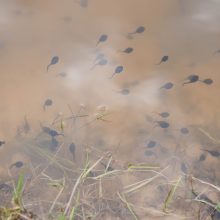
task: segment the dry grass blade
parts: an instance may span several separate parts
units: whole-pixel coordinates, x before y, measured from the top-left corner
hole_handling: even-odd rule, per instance
[[[78,186],[79,186],[80,182],[84,180],[87,176],[93,169],[96,166],[102,161],[104,157],[102,157],[96,161],[91,167],[87,169],[88,163],[87,161],[86,164],[86,169],[83,170],[83,171],[77,179],[77,180],[73,188],[69,199],[67,203],[66,207],[64,211],[64,215],[67,215],[69,211],[70,206],[72,202],[73,198]]]
[[[220,193],[220,188],[219,187],[207,182],[194,177],[191,178],[194,180],[200,181],[199,182],[207,185],[219,191]]]
[[[127,193],[125,194],[130,193],[136,191],[141,188],[153,181],[155,179],[159,177],[161,175],[157,174],[159,175],[155,175],[154,177],[141,181],[137,183],[134,183],[136,184],[132,187],[131,188],[130,187],[131,185],[126,187],[126,188],[130,188],[131,189],[129,189],[124,191],[124,193]]]
[[[107,176],[108,176],[121,172],[121,170],[112,170],[114,171],[109,171],[105,173],[99,175],[95,177],[91,177],[91,179],[97,180],[98,179],[103,178]]]
[[[135,191],[143,187],[151,182],[155,179],[161,176],[166,177],[161,173],[169,167],[164,168],[161,172],[152,171],[155,173],[156,173],[158,174],[150,178],[140,181],[130,185],[124,187],[124,189],[128,189],[123,192],[125,193],[130,193]]]
[[[125,204],[132,215],[133,216],[135,220],[138,220],[138,218],[131,207],[131,204],[128,203],[124,196],[122,198],[122,196],[118,191],[117,194],[122,202],[125,203]]]
[[[219,144],[220,142],[220,140],[216,139],[213,137],[207,132],[203,129],[202,128],[198,128],[199,131],[209,138],[212,142],[216,144],[216,143]]]

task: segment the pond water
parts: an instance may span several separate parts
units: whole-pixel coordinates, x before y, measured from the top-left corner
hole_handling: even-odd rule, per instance
[[[219,101],[220,87],[219,69],[220,65],[220,25],[220,2],[216,0],[153,0],[62,0],[29,1],[25,0],[8,1],[0,0],[0,114],[0,205],[10,206],[11,194],[21,172],[26,176],[23,195],[23,205],[40,219],[56,219],[60,212],[70,217],[71,206],[76,208],[75,219],[220,219],[218,212],[210,206],[210,201],[216,206],[220,200],[219,190],[220,180],[219,163],[220,147],[220,105]],[[81,179],[79,175],[89,170]]]

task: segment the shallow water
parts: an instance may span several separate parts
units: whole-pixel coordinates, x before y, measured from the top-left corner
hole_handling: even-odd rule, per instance
[[[59,149],[59,156],[69,161],[66,165],[70,169],[75,166],[79,167],[83,166],[85,149],[89,148],[94,161],[103,152],[108,151],[112,153],[116,167],[121,168],[130,163],[143,163],[157,165],[163,169],[169,166],[165,173],[170,182],[177,180],[179,175],[190,175],[220,185],[219,160],[201,149],[218,150],[220,141],[218,135],[220,128],[218,95],[220,86],[218,73],[220,54],[214,52],[220,49],[219,36],[220,3],[216,0],[207,1],[203,0],[166,0],[141,0],[137,1],[129,0],[116,1],[88,0],[88,6],[84,7],[73,0],[57,1],[59,0],[33,1],[20,0],[13,2],[0,0],[0,25],[1,29],[0,42],[0,64],[1,68],[0,79],[0,139],[7,143],[1,146],[0,175],[3,182],[16,178],[18,173],[15,168],[9,169],[10,165],[18,161],[24,161],[26,172],[34,176],[32,171],[40,167],[48,166],[48,161],[35,153],[45,149],[52,155]],[[157,207],[160,211],[169,189],[169,184],[164,187],[164,182],[159,178],[154,185],[147,187],[139,194],[132,195],[129,199],[138,206]],[[122,186],[129,185],[136,181],[148,178],[150,174],[140,173],[133,176],[123,176],[119,181]],[[51,138],[42,131],[41,124],[64,134],[56,137],[59,146],[51,145]],[[214,82],[210,85],[199,82],[182,85],[191,74],[198,74],[201,80],[211,78]],[[183,216],[190,216],[193,212],[188,205],[176,202],[175,212]],[[30,188],[34,196],[39,195],[39,199],[54,199],[45,194],[46,189]],[[104,53],[108,63],[104,65],[94,65],[94,61],[99,52]],[[63,177],[63,171],[51,165],[48,169],[54,179]],[[132,40],[126,36],[140,26],[147,28],[143,33],[134,35]],[[75,161],[67,148],[72,141],[76,144]],[[107,34],[109,39],[96,45],[101,34]],[[117,66],[123,66],[124,70],[110,79]],[[146,210],[138,209],[140,219],[147,219]],[[159,89],[169,81],[175,85],[170,89]],[[133,52],[129,54],[119,52],[129,47],[135,48]],[[170,126],[162,129],[157,121],[166,121]],[[54,56],[59,56],[59,61],[47,68]],[[160,112],[167,112],[171,115],[166,118],[159,116]],[[150,218],[161,219],[160,214],[154,212]],[[157,65],[165,55],[169,56],[169,60]],[[156,145],[150,149],[146,146],[151,141],[155,141]],[[180,128],[188,128],[189,133],[185,134],[180,132]],[[52,104],[44,107],[46,99],[52,99]],[[182,188],[180,198],[188,198]],[[121,214],[130,218],[129,214],[121,208]],[[198,161],[203,152],[206,156],[204,161]],[[81,116],[74,120],[69,118],[72,114]],[[114,192],[114,186],[109,186],[107,192]],[[130,89],[128,94],[121,93],[122,89]],[[66,175],[74,176],[69,169]],[[67,201],[68,193],[62,200]],[[162,194],[158,188],[162,184]]]

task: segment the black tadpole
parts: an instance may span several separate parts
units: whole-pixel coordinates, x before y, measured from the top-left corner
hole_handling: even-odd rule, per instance
[[[108,60],[104,58],[102,59],[101,59],[95,64],[91,67],[91,70],[95,68],[95,66],[100,65],[98,66],[103,66],[107,64],[108,62]]]
[[[136,28],[136,30],[128,34],[131,35],[136,34],[140,34],[144,32],[145,31],[145,27],[143,26],[138,26],[140,27]]]
[[[123,89],[119,92],[123,95],[126,95],[130,94],[130,90],[126,88]]]
[[[161,87],[160,88],[160,89],[164,89],[168,90],[172,88],[174,85],[173,83],[169,82],[165,84]]]
[[[0,146],[4,145],[6,142],[4,141],[0,141]]]
[[[43,109],[46,110],[46,107],[52,106],[53,103],[52,99],[46,99],[43,106]]]
[[[119,73],[123,72],[124,69],[123,66],[118,66],[116,67],[114,72],[110,78],[111,79],[117,74],[121,74]]]
[[[160,126],[158,127],[164,128],[168,128],[170,126],[168,122],[164,121],[155,121],[155,123],[156,123]]]
[[[206,78],[208,79],[200,80],[200,81],[207,85],[209,85],[213,84],[214,81],[210,78]]]
[[[18,161],[16,162],[9,167],[11,168],[16,167],[17,168],[21,168],[24,164],[22,161]]]
[[[180,132],[185,135],[189,133],[189,129],[184,127],[180,129]]]
[[[75,160],[75,153],[76,147],[74,143],[71,143],[69,146],[69,150],[73,157],[73,160]]]
[[[155,147],[157,143],[156,142],[151,140],[151,141],[148,142],[147,147],[147,148],[151,148]]]
[[[205,160],[206,159],[206,155],[205,154],[201,154],[199,160],[201,162]]]
[[[54,56],[54,58],[53,56],[50,63],[47,67],[47,73],[48,71],[50,66],[53,65],[57,64],[59,61],[59,57],[58,56]]]
[[[135,50],[133,48],[129,47],[120,52],[127,53],[128,54],[133,52]]]
[[[220,155],[219,151],[212,150],[202,149],[204,151],[208,152],[211,156],[215,157],[219,157]]]
[[[160,62],[157,64],[155,65],[160,65],[160,64],[168,61],[169,57],[169,56],[166,55],[162,57]]]
[[[162,118],[166,118],[170,116],[171,115],[167,112],[160,112],[162,113],[158,113]]]
[[[81,7],[83,8],[87,8],[88,6],[88,0],[79,0],[78,2]]]
[[[99,44],[99,43],[107,41],[108,37],[108,35],[104,34],[102,34],[99,38],[97,43],[96,44],[97,47]]]
[[[199,81],[199,76],[195,74],[191,74],[193,75],[189,75],[186,79],[187,81],[183,83],[183,85],[191,83],[195,83],[195,82]]]

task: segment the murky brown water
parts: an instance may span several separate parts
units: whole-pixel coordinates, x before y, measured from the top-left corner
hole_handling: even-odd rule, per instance
[[[218,185],[220,180],[219,165],[219,158],[201,150],[206,149],[217,151],[220,143],[219,138],[220,125],[219,82],[220,53],[213,53],[220,48],[219,42],[220,30],[220,2],[216,0],[165,0],[119,0],[88,0],[88,6],[84,8],[75,0],[40,0],[36,1],[18,0],[13,2],[0,0],[0,65],[1,69],[0,78],[0,139],[7,142],[1,146],[0,174],[3,183],[17,176],[17,168],[8,169],[15,161],[24,161],[26,173],[31,173],[40,166],[48,166],[48,162],[35,152],[46,148],[52,156],[57,149],[51,145],[51,138],[42,131],[40,124],[50,127],[64,134],[55,138],[61,144],[60,157],[70,161],[66,164],[71,170],[75,166],[82,167],[85,149],[89,146],[94,161],[103,152],[108,151],[112,153],[116,167],[124,167],[129,163],[142,163],[158,165],[163,169],[169,166],[165,172],[167,183],[177,180],[180,175],[191,175]],[[153,184],[128,198],[135,204],[140,219],[181,219],[185,217],[196,219],[189,205],[184,204],[188,191],[183,186],[173,208],[178,216],[165,216],[161,214],[162,205],[169,191],[169,184],[164,188],[164,180],[159,179]],[[138,173],[105,183],[108,192],[116,192],[122,187],[153,176],[148,173]],[[53,200],[52,192],[45,193],[47,187],[40,189],[29,186],[37,202],[44,200]],[[200,81],[182,86],[185,79],[191,74],[198,74],[201,80],[211,78],[214,82],[210,86]],[[108,64],[103,66],[96,65],[91,71],[96,55],[101,52],[105,54]],[[54,179],[63,177],[63,172],[51,166],[50,173]],[[132,40],[126,36],[140,26],[147,28],[143,33],[134,35]],[[76,144],[75,161],[67,148],[72,141]],[[121,206],[121,218],[112,217],[112,219],[133,219]],[[110,79],[116,67],[123,65],[124,71]],[[50,66],[47,73],[47,68],[53,56],[59,56],[59,63]],[[154,121],[165,121],[169,123],[169,128],[162,128]],[[164,84],[172,81],[174,86],[169,90],[160,89]],[[108,34],[108,40],[95,45],[102,34]],[[54,104],[43,109],[44,101],[49,98]],[[130,46],[135,50],[129,54],[119,52]],[[165,54],[169,56],[169,60],[157,65]],[[73,114],[83,116],[73,120],[66,120]],[[168,112],[170,117],[163,118],[157,113]],[[180,128],[187,128],[190,133],[184,134],[180,132]],[[157,144],[151,148],[146,147],[151,140]],[[120,93],[125,88],[130,90],[128,95]],[[105,115],[101,119],[95,120],[100,112]],[[151,213],[152,206],[161,211]],[[110,219],[107,211],[102,219]],[[199,161],[201,154],[205,155],[204,161]],[[62,200],[67,201],[68,193]],[[30,132],[26,124],[30,125]],[[119,204],[112,204],[113,208]]]

